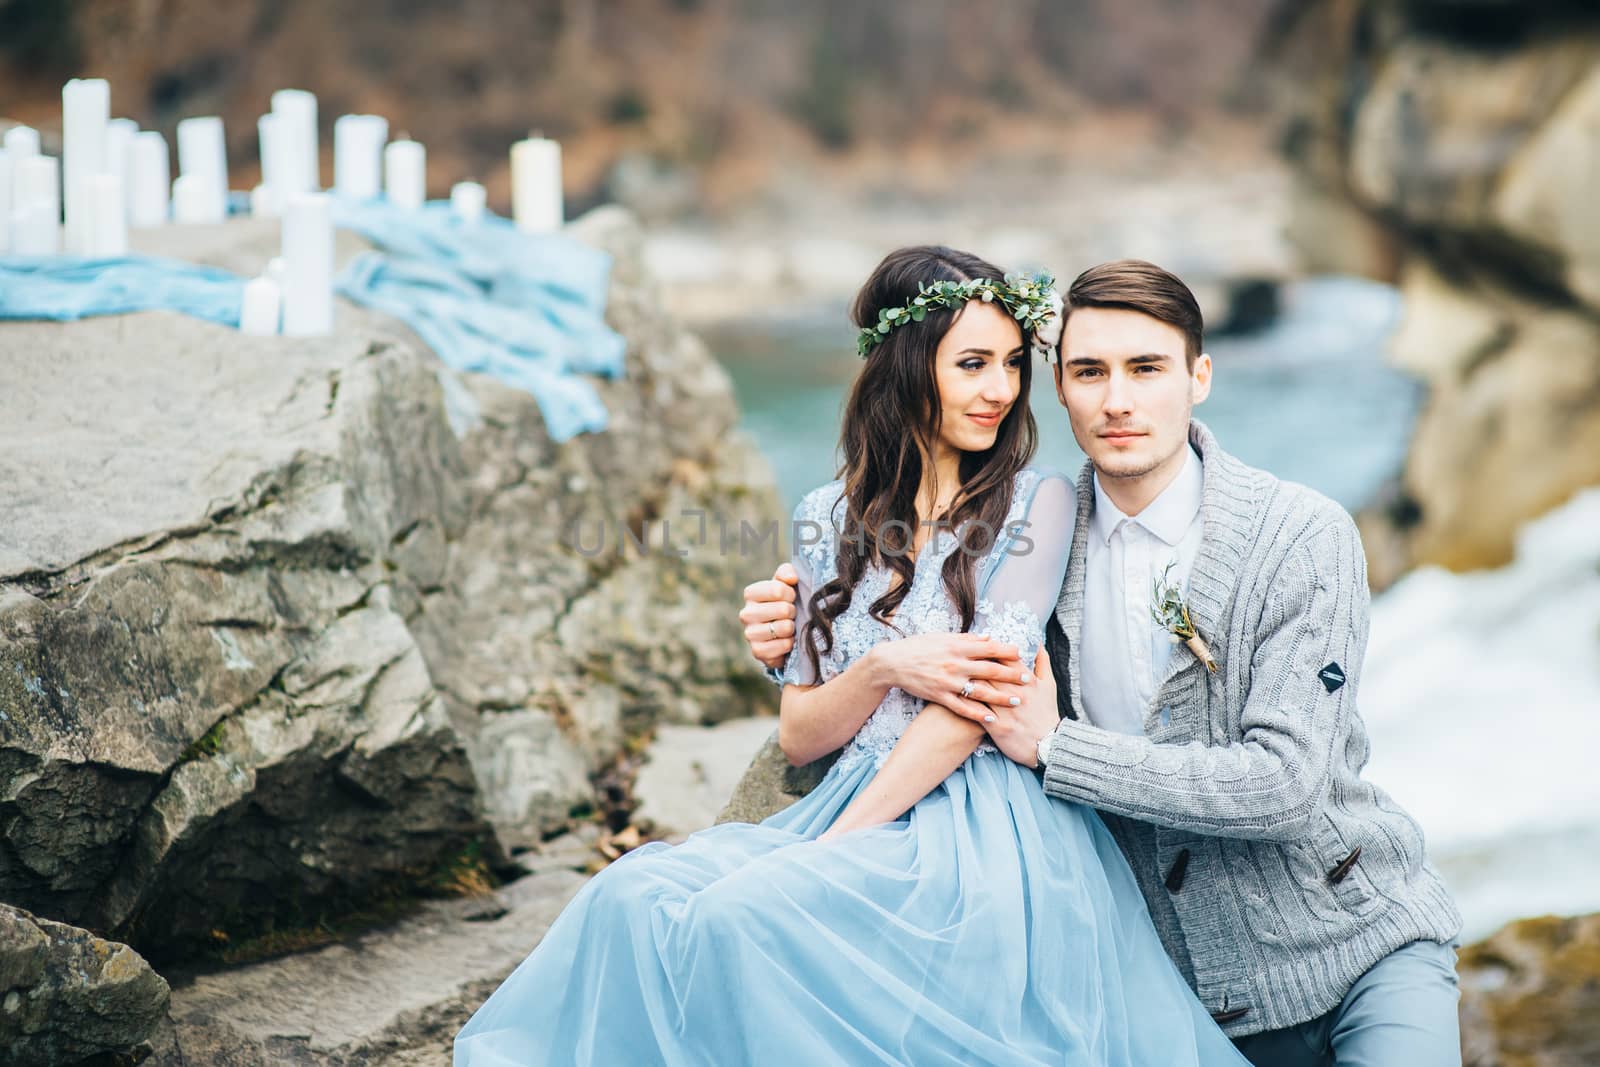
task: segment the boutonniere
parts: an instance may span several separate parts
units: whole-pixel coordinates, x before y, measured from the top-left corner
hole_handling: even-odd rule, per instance
[[[1210,673],[1214,673],[1219,669],[1205,641],[1200,635],[1179,589],[1170,579],[1170,573],[1177,561],[1168,564],[1161,575],[1153,581],[1152,617],[1172,636],[1174,642],[1183,642]]]

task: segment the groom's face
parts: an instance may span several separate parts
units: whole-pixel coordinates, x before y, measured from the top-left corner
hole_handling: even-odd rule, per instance
[[[1142,312],[1118,308],[1085,307],[1072,310],[1064,327],[1057,383],[1058,397],[1067,409],[1076,441],[1103,477],[1135,479],[1154,474],[1177,462],[1186,443],[1192,408],[1210,393],[1211,359],[1202,353],[1188,366],[1185,338],[1180,330]]]

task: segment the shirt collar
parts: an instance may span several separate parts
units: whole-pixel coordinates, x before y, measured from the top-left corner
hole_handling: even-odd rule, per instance
[[[1090,529],[1106,545],[1124,520],[1137,523],[1170,546],[1177,546],[1200,511],[1203,498],[1203,466],[1191,446],[1185,449],[1184,465],[1171,484],[1135,518],[1120,511],[1104,492],[1097,473],[1093,479],[1095,502]]]

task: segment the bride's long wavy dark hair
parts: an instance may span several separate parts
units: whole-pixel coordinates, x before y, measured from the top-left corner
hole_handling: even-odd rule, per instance
[[[937,308],[922,320],[895,328],[869,352],[845,406],[840,443],[845,512],[840,530],[822,530],[823,536],[839,536],[837,576],[815,590],[809,604],[809,618],[802,638],[813,669],[820,676],[820,657],[833,649],[833,621],[850,606],[856,587],[871,564],[885,564],[899,579],[869,607],[869,615],[887,624],[909,590],[915,567],[907,549],[920,520],[914,507],[923,476],[923,455],[933,456],[942,417],[935,372],[937,346],[965,309]],[[955,531],[970,522],[959,549],[945,559],[942,571],[944,586],[960,612],[963,632],[971,627],[976,612],[976,559],[986,553],[1003,526],[1016,473],[1032,459],[1037,445],[1037,427],[1030,409],[1031,359],[1022,360],[1019,393],[989,450],[961,453],[959,490],[943,519]],[[879,309],[909,305],[923,283],[1004,278],[1002,269],[972,254],[940,246],[913,246],[891,252],[874,270],[856,297],[850,315],[859,328],[877,324]],[[1031,339],[1023,333],[1024,352]]]

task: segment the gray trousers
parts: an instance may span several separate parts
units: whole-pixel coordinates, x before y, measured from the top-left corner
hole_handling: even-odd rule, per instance
[[[1296,1026],[1237,1039],[1234,1045],[1258,1067],[1461,1067],[1458,1013],[1459,996],[1454,946],[1420,940],[1397,950],[1378,962],[1356,982],[1339,1006],[1320,1018]]]

